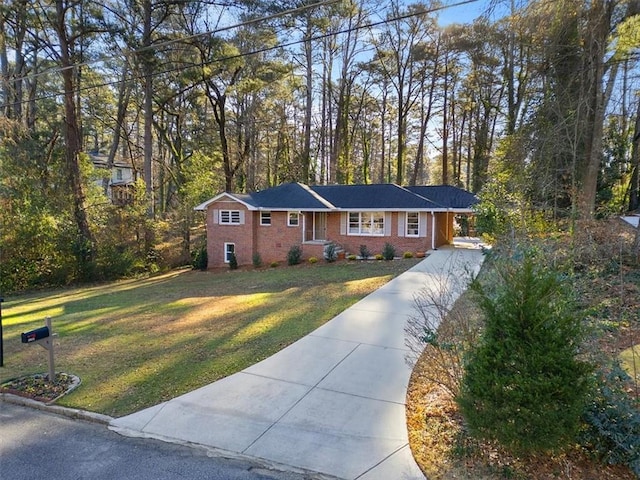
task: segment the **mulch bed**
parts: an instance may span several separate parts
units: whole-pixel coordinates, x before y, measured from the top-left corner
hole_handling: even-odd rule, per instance
[[[56,373],[54,382],[48,381],[48,375],[38,374],[23,377],[11,380],[0,385],[0,393],[8,393],[46,403],[51,403],[55,401],[78,386],[80,382],[78,377],[64,373]]]

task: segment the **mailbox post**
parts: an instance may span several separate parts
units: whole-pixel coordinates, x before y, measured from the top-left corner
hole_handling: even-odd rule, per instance
[[[50,316],[45,318],[45,326],[21,334],[21,339],[22,343],[37,343],[48,351],[48,356],[49,372],[48,376],[49,382],[55,382],[54,352],[53,339],[54,335],[52,331],[52,325]]]

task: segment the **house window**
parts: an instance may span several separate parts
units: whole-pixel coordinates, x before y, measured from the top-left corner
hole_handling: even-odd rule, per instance
[[[260,225],[266,226],[271,225],[271,212],[267,211],[262,211],[260,215]]]
[[[219,224],[227,224],[240,225],[241,221],[240,211],[236,210],[220,210],[219,215]]]
[[[419,212],[407,212],[406,217],[406,237],[415,237],[419,236]]]
[[[118,181],[122,181],[123,179],[123,172],[121,168],[117,168],[116,171],[116,180]]]
[[[349,212],[349,220],[348,231],[349,235],[383,236],[385,228],[384,221],[385,216],[383,212]]]
[[[225,243],[224,246],[224,262],[226,263],[230,263],[232,255],[236,254],[235,253],[235,244],[233,243]]]
[[[288,215],[288,226],[294,227],[299,226],[299,213],[297,212],[289,212]]]

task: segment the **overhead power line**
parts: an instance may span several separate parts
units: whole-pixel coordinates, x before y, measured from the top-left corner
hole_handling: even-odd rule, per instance
[[[259,17],[231,25],[202,32],[183,37],[165,40],[124,52],[127,55],[136,55],[145,51],[156,50],[172,44],[180,43],[184,43],[194,39],[213,35],[262,22],[268,21],[314,8],[325,6],[340,2],[342,0],[325,0],[320,2],[306,5],[292,9],[278,12],[268,16]],[[60,67],[48,69],[45,71],[26,75],[18,78],[22,80],[64,71],[105,62],[117,58],[112,55],[110,56],[102,56],[96,59],[75,63],[66,67]]]
[[[289,47],[311,41],[315,41],[364,29],[370,29],[414,17],[426,15],[451,8],[477,3],[480,0],[463,0],[456,3],[414,11],[381,20],[326,33],[249,51],[217,58],[187,66],[182,65],[162,70],[153,71],[153,77],[192,68],[200,68],[205,66]],[[269,20],[317,6],[326,6],[337,2],[340,0],[329,0],[299,8],[256,19],[215,30],[199,33],[191,36],[178,39],[173,39],[146,47],[144,49],[152,48],[156,49],[165,45],[185,42],[186,40],[214,34]],[[78,93],[99,88],[117,85],[122,80],[113,80],[74,89],[73,93]],[[24,104],[34,101],[49,99],[64,95],[66,91],[60,91],[19,102]],[[107,57],[100,59],[73,65],[65,68],[75,68],[79,66],[86,66],[96,63],[105,61]],[[47,70],[47,74],[62,72],[63,68]],[[146,76],[142,74],[131,77],[131,79],[140,80]],[[30,78],[35,75],[44,75],[45,71],[40,73],[21,77],[25,79]],[[132,52],[138,53],[142,49],[138,49]],[[0,104],[0,108],[7,106]]]

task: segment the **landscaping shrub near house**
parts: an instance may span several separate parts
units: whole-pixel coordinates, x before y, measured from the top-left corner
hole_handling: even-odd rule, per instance
[[[296,265],[300,263],[302,258],[302,249],[299,245],[295,245],[291,247],[290,248],[287,254],[287,261],[289,266],[291,266]]]
[[[316,257],[310,257],[308,260],[309,263],[314,264],[318,262],[318,258]]]
[[[252,257],[252,263],[255,268],[258,268],[262,266],[262,259],[259,253],[254,253]]]
[[[412,252],[406,251],[405,253],[404,251],[403,258],[407,259],[412,258],[414,256]]]
[[[337,247],[334,243],[330,243],[324,246],[324,257],[327,262],[335,262],[337,259]]]
[[[496,441],[514,454],[531,454],[563,449],[576,439],[589,391],[590,366],[577,358],[579,344],[582,334],[580,319],[574,312],[568,283],[555,271],[537,263],[533,255],[526,253],[517,258],[496,262],[496,278],[486,285],[476,281],[471,285],[485,318],[485,326],[478,345],[470,352],[457,402],[472,435],[478,438]]]
[[[362,244],[361,244],[359,248],[359,254],[361,259],[364,260],[368,259],[371,255],[371,253],[366,245]]]
[[[232,253],[230,256],[229,263],[229,267],[231,270],[235,270],[238,269],[238,262],[235,253]]]
[[[387,242],[383,247],[382,254],[383,259],[386,260],[392,260],[394,259],[396,254],[396,250],[394,246],[391,244]]]

